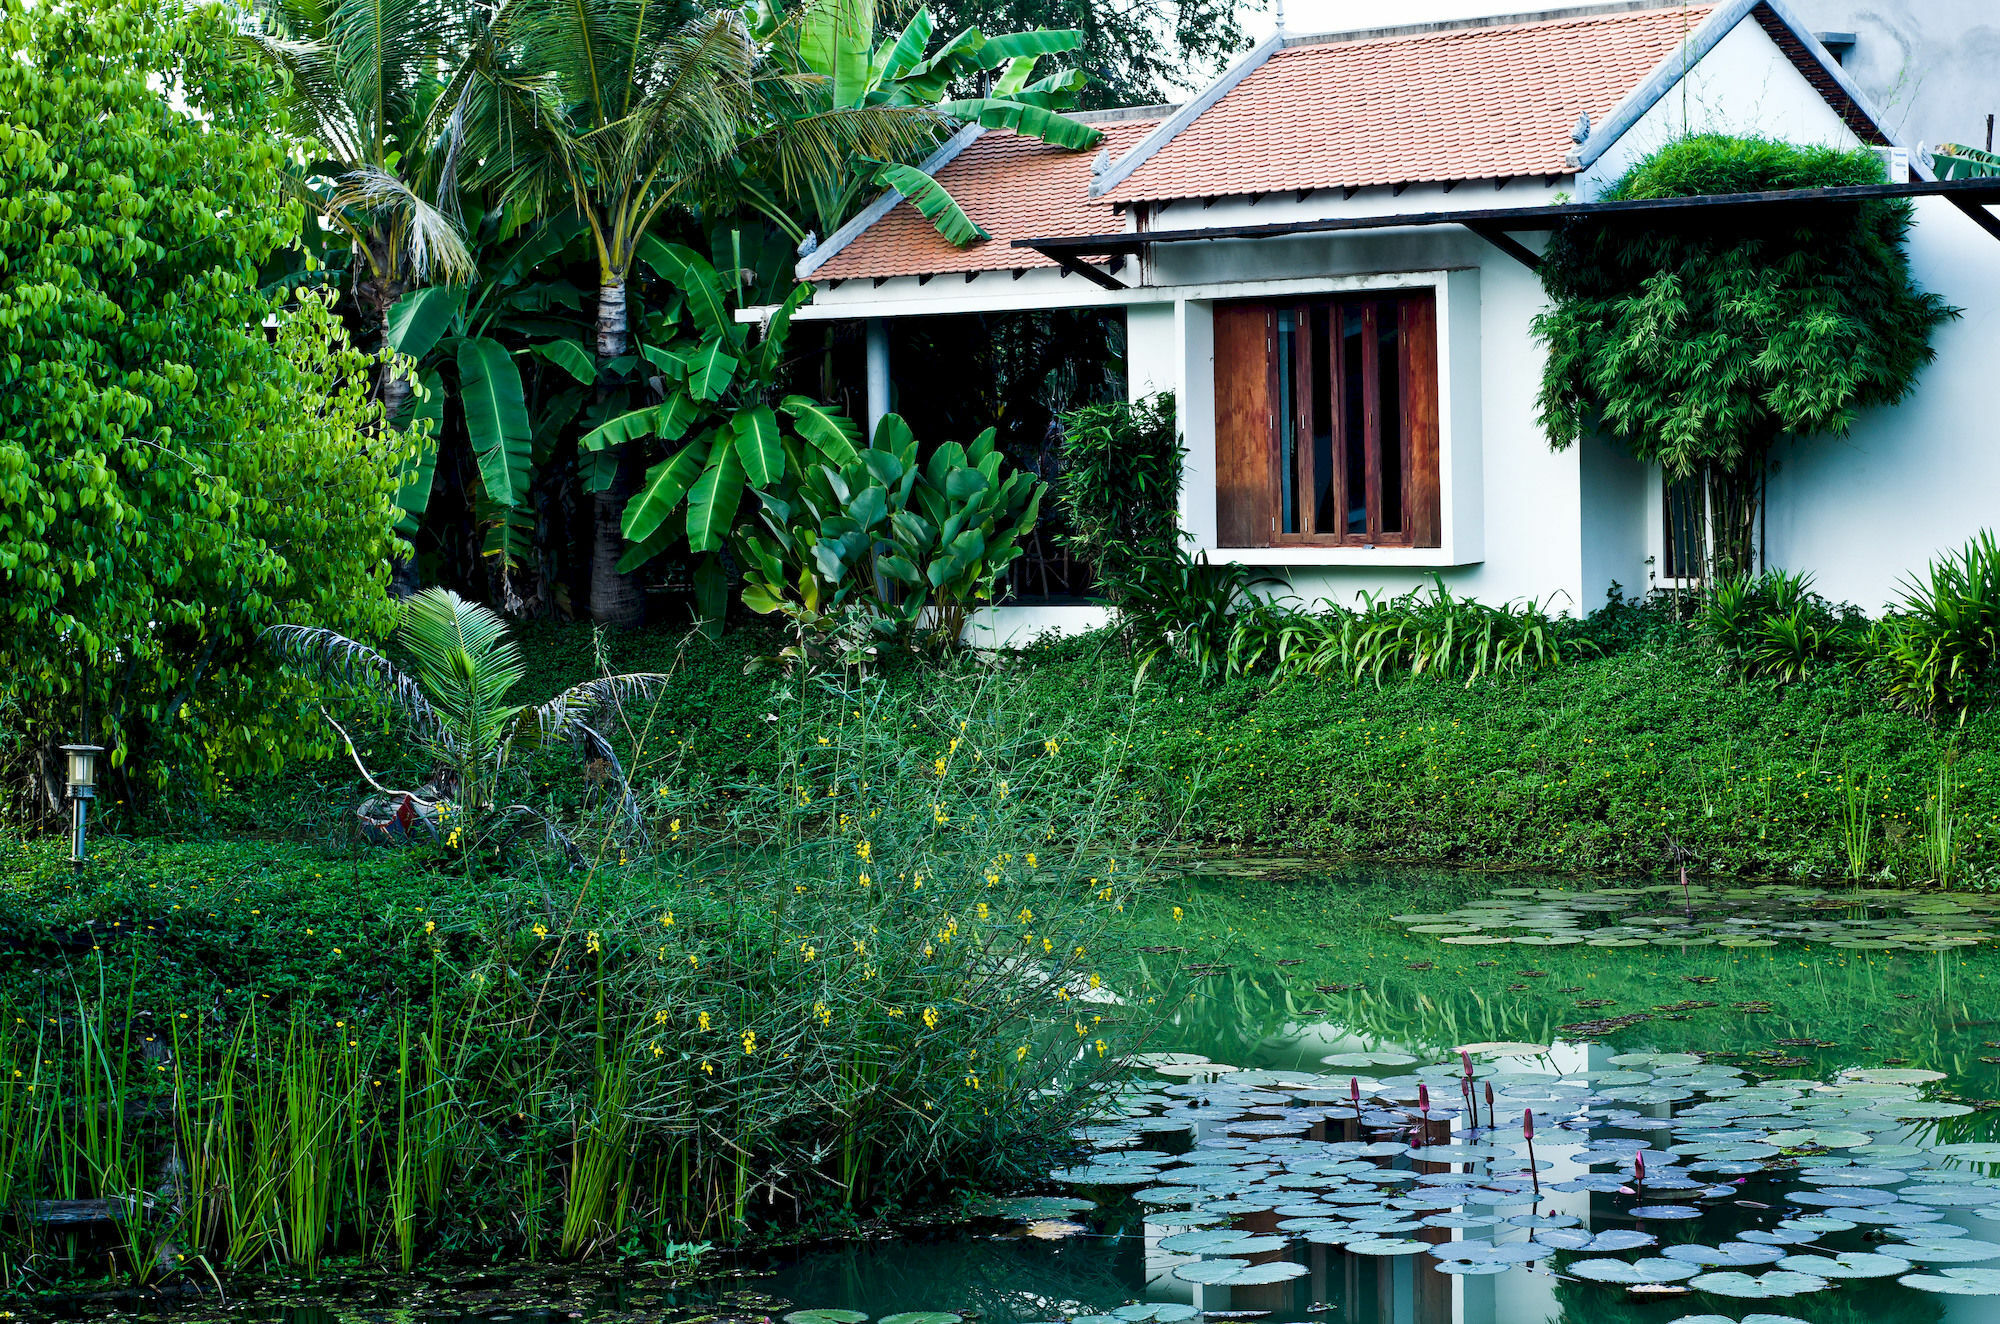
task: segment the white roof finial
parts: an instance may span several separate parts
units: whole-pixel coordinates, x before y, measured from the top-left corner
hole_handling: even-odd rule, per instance
[[[1286,32],[1286,20],[1284,0],[1275,0],[1275,33],[1281,36]]]

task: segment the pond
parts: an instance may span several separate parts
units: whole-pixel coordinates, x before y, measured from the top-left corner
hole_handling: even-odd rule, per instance
[[[1268,1319],[1277,1324],[1539,1324],[1543,1321],[2000,1321],[2000,951],[2000,898],[1801,886],[1710,888],[1370,870],[1275,869],[1267,863],[1189,880],[1146,935],[1148,965],[1177,1009],[1083,1140],[1087,1152],[1040,1191],[964,1228],[746,1261],[726,1278],[688,1290],[565,1279],[538,1297],[444,1286],[391,1312],[377,1299],[277,1311],[297,1324],[332,1318],[660,1320],[809,1313],[794,1324],[846,1324],[911,1312],[950,1312],[989,1324]],[[894,1324],[954,1324],[944,1313]]]

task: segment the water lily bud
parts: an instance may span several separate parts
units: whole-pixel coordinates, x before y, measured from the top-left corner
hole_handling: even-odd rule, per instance
[[[1526,1139],[1530,1141],[1534,1138],[1534,1121],[1532,1108],[1524,1110],[1523,1125]]]

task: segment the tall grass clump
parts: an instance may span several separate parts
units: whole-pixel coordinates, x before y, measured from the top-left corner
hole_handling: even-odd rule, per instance
[[[827,1225],[1033,1179],[1049,1170],[1104,1075],[1144,1037],[1147,1016],[1113,990],[1129,987],[1118,932],[1146,863],[1106,809],[1128,772],[1123,738],[1081,740],[1024,712],[1010,681],[988,676],[911,693],[857,678],[798,675],[764,716],[782,775],[734,780],[685,776],[682,743],[630,712],[604,724],[639,733],[626,755],[655,849],[636,855],[621,806],[581,820],[572,837],[586,864],[553,847],[502,870],[437,844],[404,853],[422,898],[355,914],[344,887],[301,877],[287,898],[219,877],[92,898],[92,872],[69,888],[54,869],[16,921],[44,965],[0,971],[13,1024],[0,1032],[0,1184],[22,1216],[0,1234],[10,1280],[113,1272],[131,1281],[281,1264],[312,1274],[337,1259],[404,1267],[449,1254],[683,1257],[699,1244]],[[294,945],[275,960],[238,963],[231,945],[174,941],[173,925]],[[88,1221],[52,1223],[53,1201],[80,1201]],[[64,937],[82,913],[93,918],[86,951]]]
[[[1895,707],[1932,717],[1954,717],[1962,723],[1968,714],[1992,703],[2000,691],[2000,542],[1992,531],[1984,531],[1962,548],[1934,560],[1924,575],[1907,579],[1904,594],[1872,631],[1868,640],[1869,661]]]
[[[1305,639],[1282,656],[1283,669],[1294,674],[1343,676],[1353,682],[1371,680],[1378,684],[1394,672],[1464,680],[1468,686],[1484,677],[1560,667],[1591,648],[1586,641],[1570,636],[1541,605],[1531,602],[1490,605],[1452,595],[1439,578],[1427,590],[1396,596],[1362,594],[1359,610],[1333,609],[1310,618]]]
[[[1812,575],[1768,569],[1759,574],[1720,577],[1704,594],[1697,609],[1697,627],[1722,656],[1724,666],[1738,677],[1792,683],[1802,681],[1819,668],[1850,656],[1860,637],[1857,614],[1852,608],[1838,609],[1812,590]]]

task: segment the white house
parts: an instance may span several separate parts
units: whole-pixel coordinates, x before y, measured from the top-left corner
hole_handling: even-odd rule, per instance
[[[1181,495],[1183,527],[1212,558],[1283,569],[1301,598],[1351,601],[1355,590],[1407,589],[1439,573],[1454,592],[1492,602],[1531,597],[1580,614],[1600,605],[1613,581],[1640,593],[1664,571],[1662,478],[1606,441],[1554,453],[1536,419],[1541,357],[1530,323],[1545,301],[1532,263],[1561,207],[1596,199],[1633,161],[1686,132],[1719,131],[1882,150],[1918,197],[1911,252],[1917,280],[1966,312],[1936,335],[1939,356],[1907,403],[1866,417],[1848,438],[1782,445],[1768,487],[1765,546],[1768,563],[1813,573],[1826,595],[1878,608],[1906,573],[2000,519],[2000,449],[1992,377],[2000,362],[2000,224],[1976,197],[1930,184],[1821,42],[1779,0],[1641,1],[1513,17],[1309,37],[1277,34],[1185,105],[1099,113],[1103,151],[1071,154],[1001,131],[962,131],[930,166],[991,239],[956,250],[895,194],[881,199],[798,264],[817,292],[801,318],[868,321],[871,414],[886,409],[891,375],[882,319],[1062,307],[1123,310],[1131,394],[1174,391],[1189,457]],[[1092,607],[1004,609],[985,623],[1003,635],[1100,619]]]

